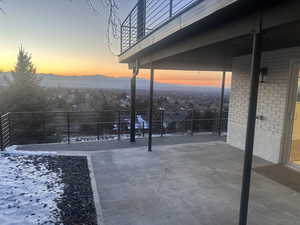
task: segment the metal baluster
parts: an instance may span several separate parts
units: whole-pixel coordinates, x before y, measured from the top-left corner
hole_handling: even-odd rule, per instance
[[[172,18],[173,14],[173,0],[170,0],[169,6],[170,4],[169,13],[169,18]]]
[[[2,124],[2,114],[0,117],[0,137],[1,151],[4,151],[3,136],[3,132],[2,127],[3,129]]]
[[[142,136],[145,137],[145,123],[143,121],[142,126]]]
[[[120,30],[120,51],[122,54],[123,50],[123,25],[121,25]]]
[[[194,119],[195,115],[194,117],[195,111],[196,110],[192,110],[192,114],[191,127],[191,134],[193,137],[194,133],[194,127],[195,117]]]
[[[130,14],[129,19],[129,47],[131,47],[132,39],[131,41],[132,37],[132,14]]]
[[[163,137],[164,133],[164,110],[161,110],[161,123],[160,127],[161,137]]]
[[[118,139],[120,142],[121,138],[121,113],[119,110],[118,115]]]
[[[71,123],[70,118],[70,114],[68,111],[67,116],[67,136],[68,144],[70,144],[70,121]]]
[[[7,115],[8,125],[8,143],[4,145],[6,146],[4,147],[10,146],[12,143],[13,145],[12,140],[13,136],[12,129],[11,118],[11,114],[10,111]]]
[[[43,127],[44,139],[46,142],[47,136],[46,122],[46,113],[44,113],[43,123]]]
[[[100,141],[100,121],[98,117],[97,122],[97,140]]]

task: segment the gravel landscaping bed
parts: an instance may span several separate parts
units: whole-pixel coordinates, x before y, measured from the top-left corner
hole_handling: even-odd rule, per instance
[[[97,225],[96,212],[94,204],[88,166],[86,157],[39,155],[24,155],[5,153],[1,153],[0,158],[0,225],[28,225],[45,224],[66,225]]]

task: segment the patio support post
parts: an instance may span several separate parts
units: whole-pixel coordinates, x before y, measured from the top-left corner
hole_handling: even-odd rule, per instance
[[[222,77],[221,94],[220,99],[219,110],[218,127],[218,135],[221,136],[222,132],[223,111],[224,101],[224,95],[225,85],[226,71],[223,71]]]
[[[253,37],[252,59],[251,64],[251,80],[249,101],[248,116],[247,128],[245,150],[243,176],[241,196],[240,205],[240,210],[239,225],[247,225],[248,208],[250,188],[251,177],[253,156],[253,151],[255,132],[256,115],[257,107],[257,103],[259,83],[260,72],[261,56],[261,15],[259,15],[259,29],[254,32]]]
[[[130,142],[135,142],[135,136],[136,130],[135,132],[136,122],[136,76],[134,75],[131,80],[131,112],[130,129]]]
[[[149,104],[149,127],[148,144],[148,151],[151,152],[152,152],[152,137],[153,113],[153,98],[154,80],[154,72],[153,65],[151,65],[150,74],[150,87]]]
[[[139,63],[138,58],[135,63],[133,65],[133,75],[131,81],[131,110],[130,131],[130,142],[135,142],[136,126],[136,78],[139,73]]]

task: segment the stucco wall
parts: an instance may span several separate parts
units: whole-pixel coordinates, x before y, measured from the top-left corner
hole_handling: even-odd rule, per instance
[[[269,72],[265,83],[260,83],[258,101],[258,115],[264,116],[263,120],[257,120],[256,127],[256,131],[254,149],[254,154],[272,162],[277,163],[279,162],[281,153],[282,138],[284,130],[284,120],[289,90],[290,68],[290,64],[293,59],[300,59],[300,47],[292,48],[263,53],[262,62],[262,67],[267,67]],[[227,142],[231,145],[244,150],[245,142],[246,128],[248,109],[250,78],[249,72],[251,59],[250,56],[242,56],[240,57],[234,58],[233,63],[231,96],[229,108],[229,113],[228,136]]]

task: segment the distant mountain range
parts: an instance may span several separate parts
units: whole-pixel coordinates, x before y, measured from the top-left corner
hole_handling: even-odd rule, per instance
[[[41,84],[44,87],[50,87],[54,88],[58,87],[65,88],[86,88],[113,89],[117,89],[130,90],[130,78],[126,77],[120,78],[116,78],[103,75],[96,75],[74,76],[63,76],[51,74],[37,74],[37,76],[42,76],[43,78]],[[214,87],[198,86],[176,85],[171,84],[155,83],[155,90],[175,91],[179,91],[204,92],[216,92],[219,88]],[[141,78],[137,78],[137,89],[145,90],[149,89],[149,80]],[[9,72],[2,72],[0,75],[0,82],[1,86],[6,85],[2,78],[5,76],[9,77],[11,76]]]

